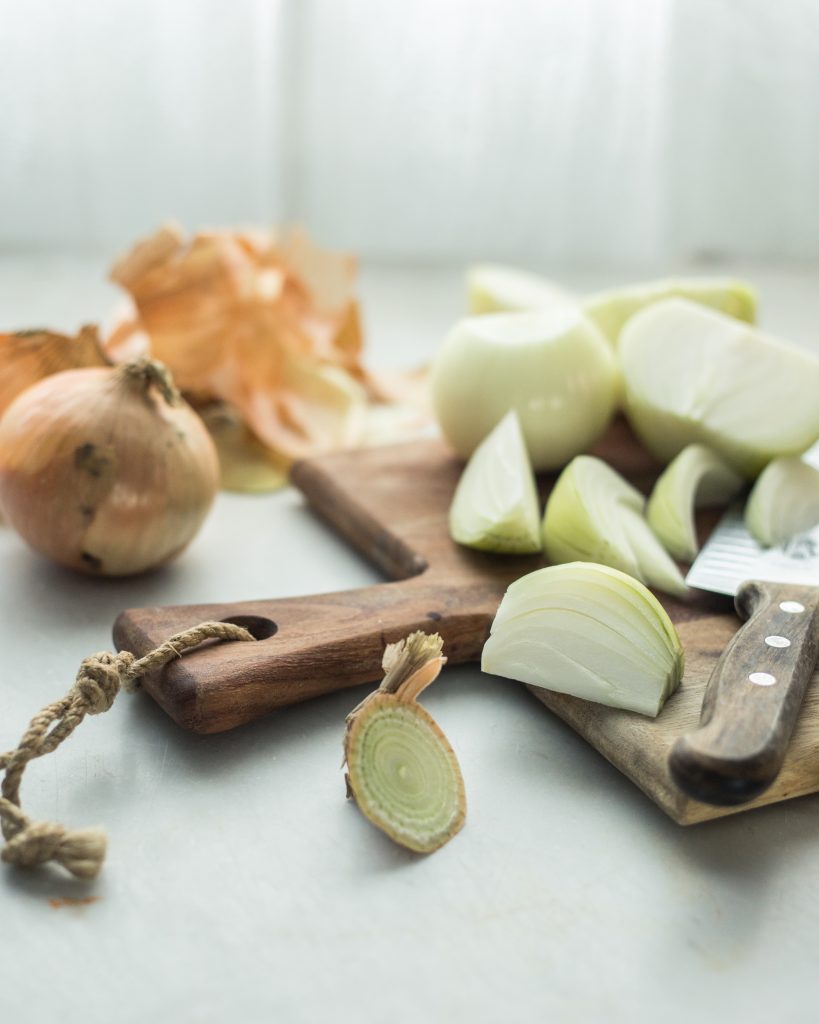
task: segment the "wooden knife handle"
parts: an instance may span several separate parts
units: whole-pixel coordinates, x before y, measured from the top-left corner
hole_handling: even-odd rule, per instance
[[[380,680],[384,646],[418,630],[441,633],[450,663],[478,658],[504,588],[488,584],[455,586],[423,575],[414,579],[331,594],[255,602],[135,609],[121,613],[114,626],[115,646],[141,656],[176,633],[206,620],[232,621],[249,628],[259,642],[207,643],[142,680],[142,684],[177,723],[196,732],[213,733],[236,727],[277,709],[353,685]]]
[[[709,679],[704,698],[699,729],[675,741],[668,764],[673,779],[686,794],[702,802],[722,806],[737,805],[754,799],[772,784],[781,769],[806,689],[817,660],[817,612],[819,608],[819,588],[748,581],[741,586],[736,597],[737,612],[748,620],[727,646]]]

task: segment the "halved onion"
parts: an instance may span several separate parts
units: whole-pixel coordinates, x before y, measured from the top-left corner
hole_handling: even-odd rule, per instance
[[[447,336],[433,363],[431,382],[433,409],[446,438],[459,455],[466,459],[508,410],[515,407],[534,469],[557,468],[595,442],[606,428],[614,411],[617,389],[617,374],[612,350],[598,330],[577,308],[561,307],[546,311],[491,314],[461,319]]]
[[[511,583],[498,610],[482,655],[482,671],[654,717],[678,686],[684,670],[684,651],[673,625],[657,599],[637,579],[610,567],[584,561],[540,569]]]
[[[544,550],[552,563],[582,561],[603,564],[622,571],[650,585],[673,595],[684,596],[688,592],[679,570],[650,528],[644,517],[645,497],[599,458],[579,455],[563,471],[549,496],[542,525]]]
[[[692,562],[699,550],[694,517],[694,509],[725,505],[741,491],[745,481],[714,452],[704,445],[694,444],[688,446],[675,457],[657,481],[648,501],[646,513],[649,524],[671,555],[681,561]]]
[[[558,305],[571,305],[577,302],[576,295],[549,279],[533,273],[498,264],[479,264],[468,269],[466,277],[469,311],[475,315],[505,311],[517,311],[543,309]]]
[[[795,535],[811,529],[819,523],[819,470],[798,457],[784,457],[772,461],[763,471],[754,485],[745,508],[745,522],[752,535],[764,546],[783,545]]]
[[[714,278],[671,278],[608,290],[590,296],[583,303],[586,314],[594,321],[609,340],[616,345],[623,327],[632,316],[649,305],[673,297],[679,297],[690,300],[746,322],[754,323],[756,318],[756,297],[753,288],[747,283],[735,280]]]
[[[690,443],[701,442],[714,449],[741,474],[754,478],[773,457],[802,453],[819,435],[819,358],[731,318],[682,299],[667,299],[635,315],[623,329],[619,351],[625,382],[626,414],[642,442],[660,461],[668,462]]]
[[[539,505],[534,476],[515,409],[508,413],[475,450],[463,472],[456,488],[449,515],[450,534],[457,543],[485,551],[519,554],[541,551]]]

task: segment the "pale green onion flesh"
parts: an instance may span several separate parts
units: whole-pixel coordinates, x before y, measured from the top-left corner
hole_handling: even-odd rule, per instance
[[[606,566],[584,561],[540,569],[511,583],[502,601],[483,650],[481,667],[484,672],[654,717],[681,682],[684,665],[683,649],[675,629],[663,607],[645,586],[629,575]]]
[[[811,529],[819,523],[819,470],[797,457],[775,459],[764,469],[753,487],[745,508],[745,522],[752,535],[764,546],[782,545],[798,534]]]
[[[457,485],[449,513],[450,534],[457,543],[485,551],[516,554],[531,553],[541,550],[539,505],[534,476],[516,412],[512,409],[479,445],[468,462]]]
[[[685,596],[688,592],[679,570],[649,526],[644,516],[645,497],[603,461],[591,456],[578,456],[566,468],[558,479],[548,499],[542,526],[544,551],[552,563],[583,561],[603,564],[622,571],[651,586],[676,596]]]
[[[351,730],[347,753],[349,786],[361,811],[374,824],[398,843],[417,852],[432,852],[454,835],[462,825],[462,790],[458,788],[460,773],[455,755],[446,739],[427,712],[419,705],[408,705],[393,696],[379,694]]]
[[[544,309],[559,305],[577,304],[577,298],[573,293],[547,278],[527,271],[499,264],[479,264],[469,268],[466,278],[469,312],[476,315],[498,312]]]
[[[602,434],[611,420],[618,394],[618,378],[613,351],[599,331],[577,308],[559,307],[547,311],[502,313],[464,318],[453,327],[436,356],[431,371],[431,395],[434,412],[445,437],[459,456],[467,459],[482,440],[511,408],[516,409],[534,470],[556,469],[593,444]]]
[[[348,793],[368,820],[400,845],[419,853],[430,853],[445,844],[464,826],[466,802],[463,780],[457,758],[443,732],[415,698],[436,678],[444,662],[441,637],[419,632],[387,647],[384,656],[385,677],[381,685],[348,716],[345,743]]]
[[[704,445],[694,444],[688,446],[675,457],[658,479],[649,498],[646,510],[647,521],[667,550],[677,560],[691,563],[699,551],[694,514],[695,509],[722,506],[730,502],[743,488],[744,480],[713,451]]]
[[[819,358],[738,321],[682,299],[670,299],[643,310],[627,323],[620,338],[619,354],[624,377],[626,414],[639,438],[656,457],[666,463],[692,442],[711,447],[742,475],[753,479],[773,457],[801,453],[819,437]]]
[[[714,278],[672,278],[608,290],[588,297],[583,304],[586,313],[597,325],[613,345],[617,345],[623,327],[631,317],[651,304],[673,297],[684,298],[749,323],[754,323],[756,318],[756,298],[753,288],[745,282],[735,280]]]

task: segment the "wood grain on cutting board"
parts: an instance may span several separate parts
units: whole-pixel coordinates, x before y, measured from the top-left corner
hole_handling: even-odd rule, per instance
[[[200,732],[216,732],[238,726],[270,711],[341,688],[379,679],[383,647],[417,629],[441,632],[450,664],[478,659],[498,604],[509,582],[542,564],[539,558],[494,556],[460,548],[449,539],[446,514],[462,466],[441,441],[425,441],[327,456],[302,462],[294,468],[292,479],[319,515],[394,582],[329,595],[167,608],[134,609],[120,615],[115,626],[115,644],[140,655],[175,632],[211,618],[240,620],[265,639],[253,644],[203,646],[144,681],[145,688],[178,723]],[[689,800],[673,785],[665,762],[674,739],[697,726],[705,683],[724,646],[740,624],[729,599],[699,593],[687,604],[658,595],[678,628],[687,657],[683,684],[655,720],[533,687],[534,695],[580,734],[679,823],[688,824],[819,790],[819,689],[814,678],[782,772],[774,786],[753,803],[733,808],[712,807]],[[659,470],[619,420],[595,451],[642,490],[648,492]],[[543,478],[540,485],[544,498],[555,478]]]

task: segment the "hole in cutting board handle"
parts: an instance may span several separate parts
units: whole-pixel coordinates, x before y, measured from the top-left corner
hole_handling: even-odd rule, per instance
[[[221,621],[239,626],[246,629],[258,640],[265,640],[275,635],[278,629],[277,624],[270,619],[262,616],[244,615],[236,615],[238,616],[227,617]]]

